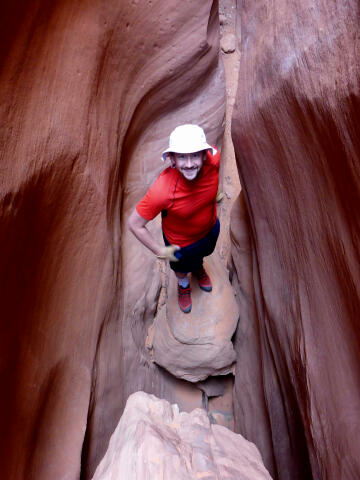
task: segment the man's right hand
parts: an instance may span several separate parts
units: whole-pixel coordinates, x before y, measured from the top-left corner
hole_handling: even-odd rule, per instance
[[[178,258],[176,258],[174,254],[176,250],[177,251],[180,250],[180,247],[176,245],[168,245],[170,246],[163,247],[161,248],[160,253],[157,257],[158,258],[175,262],[179,261]]]

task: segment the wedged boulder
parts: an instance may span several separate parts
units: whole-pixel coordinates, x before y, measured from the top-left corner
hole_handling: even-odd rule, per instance
[[[143,392],[136,392],[129,397],[124,412],[116,429],[111,438],[107,452],[96,470],[93,480],[115,480],[119,479],[136,480],[153,479],[174,480],[204,479],[211,480],[217,479],[270,480],[271,478],[264,466],[260,455],[256,446],[242,437],[219,425],[211,425],[204,409],[195,409],[191,413],[179,412],[178,406]]]
[[[237,326],[239,311],[227,273],[218,255],[214,254],[206,260],[205,267],[212,280],[213,288],[211,293],[205,292],[200,289],[195,278],[191,279],[192,297],[192,311],[185,315],[179,308],[177,298],[177,283],[172,272],[168,281],[168,297],[166,303],[159,311],[153,323],[150,328],[146,344],[150,350],[153,361],[166,369],[175,376],[191,382],[196,382],[204,379],[211,375],[227,374],[231,372],[236,356],[231,339]]]

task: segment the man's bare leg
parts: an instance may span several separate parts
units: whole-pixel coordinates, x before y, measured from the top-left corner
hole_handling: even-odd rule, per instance
[[[188,288],[189,286],[189,280],[187,275],[188,275],[187,273],[179,272],[174,272],[177,278],[179,286],[180,286],[183,288]]]
[[[186,277],[187,275],[187,273],[178,272],[174,272],[176,276],[178,279],[182,279]]]

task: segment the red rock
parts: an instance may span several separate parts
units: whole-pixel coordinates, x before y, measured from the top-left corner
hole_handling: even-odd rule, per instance
[[[158,311],[154,321],[149,330],[147,346],[151,351],[153,360],[175,376],[191,382],[195,382],[206,379],[209,375],[221,375],[231,373],[236,356],[231,339],[236,329],[239,317],[238,307],[228,277],[228,273],[225,269],[218,255],[215,253],[205,260],[205,268],[211,279],[213,287],[212,292],[204,292],[198,286],[196,279],[191,278],[192,300],[192,311],[187,314],[182,313],[178,306],[177,297],[177,283],[175,275],[171,272],[168,282],[168,297],[165,305]]]
[[[79,478],[82,460],[82,478],[90,478],[103,455],[130,393],[143,388],[171,400],[170,380],[150,363],[143,344],[149,321],[153,316],[160,285],[160,272],[156,273],[154,259],[123,230],[127,215],[163,166],[159,157],[175,124],[191,122],[203,125],[211,143],[220,144],[225,95],[222,68],[219,62],[217,2],[206,0],[189,16],[189,1],[131,2],[88,0],[80,2],[18,2],[3,0],[0,7],[2,22],[0,49],[1,180],[0,188],[2,233],[0,241],[1,263],[1,379],[3,387],[0,409],[2,430],[0,477],[6,479],[34,478],[41,480],[60,478]]]
[[[359,69],[355,67],[359,62],[357,2],[291,2],[276,0],[271,6],[265,1],[256,2],[245,0],[242,4],[242,48],[238,95],[234,113],[232,134],[248,212],[248,222],[237,206],[234,218],[241,219],[238,225],[233,224],[234,262],[238,278],[241,320],[237,339],[238,365],[251,365],[251,369],[237,367],[235,409],[237,431],[258,445],[267,466],[275,478],[351,480],[360,476],[360,459],[358,449],[360,398],[359,365],[359,210]]]

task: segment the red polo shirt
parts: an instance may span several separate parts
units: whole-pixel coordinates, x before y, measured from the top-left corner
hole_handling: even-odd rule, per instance
[[[218,188],[220,159],[220,154],[217,149],[215,156],[209,150],[203,165],[196,179],[192,181],[187,181],[178,170],[169,167],[162,172],[136,207],[138,214],[146,220],[152,220],[162,211],[166,209],[167,213],[162,219],[163,232],[170,243],[184,247],[201,239],[211,230],[215,223],[217,216],[215,200]]]

